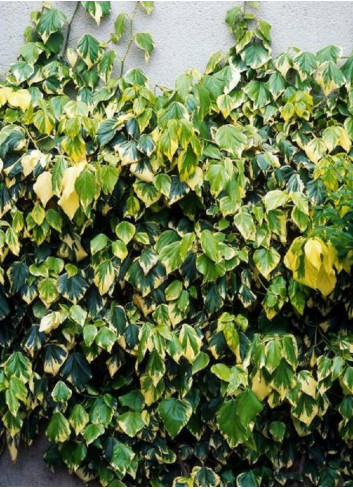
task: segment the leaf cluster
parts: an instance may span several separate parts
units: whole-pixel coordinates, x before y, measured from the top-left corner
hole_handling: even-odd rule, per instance
[[[26,43],[0,90],[0,358],[0,433],[15,461],[20,441],[30,444],[45,419],[47,439],[52,443],[44,458],[51,468],[63,463],[86,482],[98,479],[101,485],[255,486],[303,483],[324,486],[351,483],[353,430],[352,241],[353,56],[341,64],[341,50],[334,45],[313,54],[296,50],[272,57],[269,24],[238,6],[228,12],[226,22],[237,40],[226,56],[215,52],[202,75],[191,69],[176,80],[175,89],[154,93],[141,69],[131,69],[119,78],[112,77],[115,52],[87,33],[63,54],[65,14],[47,6],[32,15],[33,25],[26,30]],[[110,12],[109,2],[81,2],[97,23]],[[147,33],[131,36],[149,58],[154,44]],[[120,13],[111,42],[120,43],[129,18]],[[153,2],[140,2],[149,15]]]

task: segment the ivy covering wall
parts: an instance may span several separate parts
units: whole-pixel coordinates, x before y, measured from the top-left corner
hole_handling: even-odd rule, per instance
[[[353,56],[343,60],[340,48],[331,45],[315,54],[293,49],[272,59],[270,25],[252,14],[252,5],[230,9],[226,21],[236,41],[227,55],[213,54],[203,74],[191,69],[176,80],[175,89],[152,90],[141,69],[124,70],[124,63],[133,45],[144,51],[147,61],[155,46],[151,34],[136,32],[132,15],[119,14],[109,41],[99,41],[87,33],[72,47],[69,32],[77,8],[83,8],[98,22],[110,13],[110,2],[80,2],[69,22],[61,11],[45,3],[41,11],[34,12],[19,57],[0,88],[0,360],[0,445],[16,460],[20,442],[30,444],[41,429],[51,443],[44,457],[50,468],[62,464],[86,482],[94,480],[104,486],[191,486],[352,485],[353,424],[352,223]],[[136,8],[153,15],[153,2],[136,2]],[[121,44],[129,36],[118,59],[114,44]]]

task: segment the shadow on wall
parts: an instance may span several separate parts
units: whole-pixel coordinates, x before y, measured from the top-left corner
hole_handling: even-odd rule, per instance
[[[32,446],[28,447],[21,446],[19,452],[18,459],[16,465],[12,467],[7,448],[0,457],[0,486],[21,487],[29,486],[30,487],[42,486],[57,487],[81,487],[86,485],[80,479],[75,476],[71,476],[64,467],[56,469],[54,473],[48,468],[43,460],[43,454],[48,446],[48,442],[43,434],[35,440]]]

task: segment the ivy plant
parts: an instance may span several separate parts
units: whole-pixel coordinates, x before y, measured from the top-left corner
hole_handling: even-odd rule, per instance
[[[134,43],[149,57],[155,47],[151,35],[135,31],[134,16],[138,7],[151,14],[154,2],[137,2],[133,14],[119,13],[110,40],[102,42],[85,33],[72,48],[69,31],[76,11],[83,8],[98,23],[110,13],[110,2],[81,2],[69,23],[62,12],[45,3],[42,10],[32,14],[33,25],[25,31],[25,43],[0,88],[0,359],[0,447],[7,448],[15,462],[20,442],[30,444],[43,426],[50,445],[43,458],[52,469],[62,463],[85,482],[95,481],[103,486],[193,486],[352,485],[353,399],[353,290],[350,270],[353,258],[353,91],[353,57],[344,59],[340,48],[332,45],[314,54],[296,49],[272,57],[270,25],[245,7],[233,7],[225,18],[236,42],[227,55],[213,53],[203,74],[191,69],[177,79],[174,89],[152,90],[144,73],[138,68],[125,71],[125,60]],[[116,51],[108,47],[125,41],[115,72]]]

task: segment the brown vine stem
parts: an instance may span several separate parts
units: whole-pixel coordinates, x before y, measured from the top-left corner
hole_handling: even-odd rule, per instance
[[[37,145],[37,143],[34,139],[30,133],[30,132],[27,127],[20,126],[24,129],[32,143],[38,151],[38,149],[39,149]]]
[[[130,22],[130,37],[128,45],[124,55],[121,59],[120,77],[122,77],[124,70],[124,66],[132,45],[133,41],[133,28],[134,20],[137,9],[139,3],[138,0],[135,4],[132,14],[129,16]]]
[[[63,44],[62,54],[65,54],[68,44],[70,35],[71,27],[74,19],[78,11],[80,5],[80,1],[77,1],[76,4],[74,11],[69,22],[68,23],[66,35],[65,40]]]

